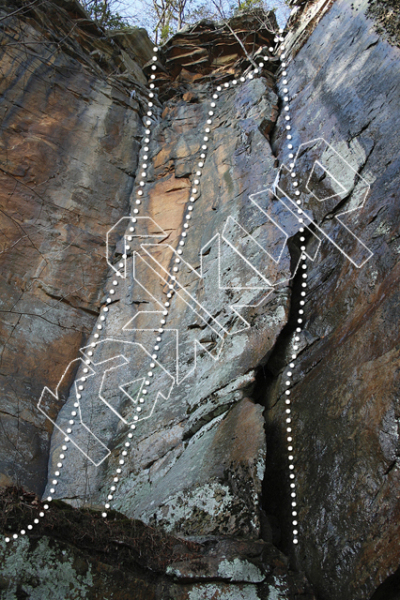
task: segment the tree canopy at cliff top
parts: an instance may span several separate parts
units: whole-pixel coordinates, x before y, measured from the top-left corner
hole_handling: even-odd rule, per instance
[[[278,22],[282,25],[286,22],[290,11],[285,0],[213,0],[209,1],[199,0],[79,0],[92,18],[99,25],[107,29],[118,29],[136,26],[145,27],[154,38],[157,43],[162,43],[185,25],[206,18],[217,20],[229,18],[239,11],[261,6],[266,10],[276,10]]]

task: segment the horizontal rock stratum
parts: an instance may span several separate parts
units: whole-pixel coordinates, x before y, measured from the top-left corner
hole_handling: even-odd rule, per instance
[[[48,515],[23,538],[0,546],[0,596],[6,598],[102,598],[172,600],[380,600],[396,600],[399,560],[399,388],[398,293],[399,49],[377,1],[291,1],[292,13],[285,31],[285,57],[274,56],[276,18],[257,9],[237,15],[226,24],[203,20],[176,33],[156,54],[144,29],[107,33],[97,27],[74,0],[54,0],[22,9],[12,1],[1,4],[1,153],[1,372],[2,376],[0,461],[2,528],[6,535],[26,527],[40,506]],[[62,449],[70,421],[74,422],[67,451]]]

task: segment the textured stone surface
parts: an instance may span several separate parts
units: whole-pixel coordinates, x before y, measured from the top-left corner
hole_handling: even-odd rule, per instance
[[[7,548],[3,540],[0,543],[0,554],[2,561],[0,580],[0,597],[5,600],[17,600],[22,597],[37,600],[48,598],[56,600],[66,600],[74,598],[83,598],[89,600],[103,600],[108,597],[123,600],[131,599],[133,588],[137,600],[152,600],[156,598],[152,584],[136,576],[124,573],[119,569],[90,559],[74,548],[42,536],[36,543],[24,538],[15,549],[11,547]]]
[[[226,331],[219,338],[181,298],[174,297],[169,310],[168,329],[179,329],[179,357],[176,365],[172,331],[164,334],[158,360],[177,381],[168,398],[158,400],[150,417],[139,422],[131,440],[132,450],[125,459],[125,473],[113,494],[112,507],[128,515],[184,536],[225,535],[258,538],[260,533],[260,497],[266,448],[261,407],[246,398],[254,386],[254,368],[270,350],[286,321],[289,306],[287,281],[273,294],[269,285],[225,242],[221,244],[221,272],[226,281],[219,282],[216,239],[208,252],[204,253],[201,280],[187,267],[181,269],[179,280]],[[249,195],[259,192],[273,181],[275,159],[260,126],[267,117],[272,121],[277,117],[277,98],[272,88],[269,66],[265,77],[249,80],[237,89],[221,91],[209,141],[209,149],[201,177],[201,192],[194,205],[193,220],[185,246],[184,261],[199,269],[201,251],[215,236],[224,232],[229,240],[251,258],[253,265],[273,283],[285,273],[290,277],[290,253],[285,247],[280,268],[265,254],[246,248],[246,231],[235,229],[232,219],[247,226],[260,243],[268,242],[271,255],[278,240],[269,226],[267,216],[250,201]],[[155,271],[161,274],[163,269],[171,269],[173,248],[177,246],[201,149],[201,132],[205,129],[211,91],[229,73],[242,67],[243,60],[237,60],[223,70],[217,65],[210,78],[209,67],[191,87],[191,95],[187,98],[187,84],[177,85],[172,71],[170,97],[159,110],[156,124],[148,145],[149,183],[144,189],[142,214],[150,216],[167,235],[169,247],[156,245],[151,252]],[[160,310],[154,300],[164,301],[154,272],[135,257],[136,276],[153,297],[132,281],[132,251],[141,251],[139,240],[131,239],[127,262],[127,279],[118,283],[115,306],[111,306],[93,357],[94,364],[110,360],[120,352],[130,357],[130,370],[120,375],[128,382],[142,377],[149,367],[149,358],[143,353],[139,355],[129,343],[140,343],[151,353],[155,340],[154,332],[133,330],[155,328],[155,318],[148,311]],[[89,503],[99,508],[108,494],[127,428],[99,399],[99,387],[104,367],[98,366],[98,375],[86,381],[80,402],[83,413],[112,454],[100,468],[89,465],[82,453],[72,447],[68,451],[56,495],[77,505]],[[113,405],[130,420],[136,407],[126,405],[124,393],[116,387],[111,393]],[[76,397],[74,389],[58,416],[58,424],[66,430]],[[159,367],[155,367],[153,390],[164,391],[172,383]],[[243,330],[242,321],[229,306],[240,301],[251,305],[241,313],[253,325]],[[56,432],[53,437],[50,469],[55,469],[63,436]],[[74,438],[87,449],[86,429],[74,425]],[[225,284],[248,287],[245,292],[218,288]],[[150,232],[147,221],[137,225],[147,236]],[[118,373],[110,387],[121,383]],[[107,290],[113,284],[114,274],[106,283]],[[172,42],[179,48],[182,35]],[[168,58],[168,48],[159,62]],[[117,253],[123,253],[122,244],[117,247]],[[196,350],[195,339],[202,343]]]
[[[156,83],[160,91],[161,98],[170,98],[177,90],[181,93],[183,88],[186,95],[185,100],[196,101],[196,95],[192,88],[192,84],[209,79],[210,75],[219,79],[221,83],[227,81],[233,75],[241,74],[249,65],[249,56],[252,57],[253,66],[263,47],[267,49],[273,42],[272,32],[277,29],[275,17],[272,12],[266,14],[258,9],[239,12],[227,22],[223,21],[217,22],[204,19],[193,25],[187,25],[163,45],[163,59],[161,69],[156,75]],[[271,75],[276,63],[271,62],[264,74],[273,82]]]
[[[291,570],[286,557],[274,546],[261,540],[250,540],[206,537],[199,543],[183,541],[137,521],[132,521],[114,511],[106,522],[98,512],[82,509],[75,509],[61,502],[51,504],[46,515],[30,534],[17,542],[8,543],[2,540],[0,546],[0,597],[5,600],[14,600],[22,597],[37,599],[51,597],[69,600],[77,597],[92,600],[111,598],[122,600],[128,598],[163,600],[183,600],[189,598],[245,598],[249,595],[264,600],[270,592],[278,598],[290,600],[301,597],[305,600],[314,600],[313,596],[308,594],[309,586],[302,575]],[[38,504],[43,508],[35,496],[16,488],[9,488],[0,493],[0,527],[6,534],[17,529],[29,518]]]
[[[291,358],[301,278],[296,269],[299,250],[298,223],[283,194],[263,191],[275,181],[288,196],[294,193],[290,175],[283,170],[277,183],[277,165],[290,165],[282,115],[275,128],[279,107],[273,81],[274,67],[266,67],[260,79],[247,80],[240,88],[223,89],[218,100],[201,181],[201,193],[195,204],[183,259],[198,270],[203,247],[203,276],[200,280],[187,265],[180,268],[179,281],[207,307],[209,318],[230,330],[219,339],[179,296],[172,301],[167,326],[181,330],[178,364],[174,354],[175,335],[167,330],[157,359],[169,374],[158,365],[144,416],[148,415],[158,392],[162,392],[149,419],[138,422],[111,505],[125,514],[200,543],[200,556],[171,560],[147,593],[161,600],[312,599],[313,595],[302,574],[292,572],[283,551],[314,586],[320,600],[395,600],[398,590],[399,524],[398,287],[399,89],[399,50],[377,35],[377,23],[365,0],[299,2],[290,20],[296,30],[288,36],[288,81],[294,146],[322,136],[340,156],[319,142],[311,144],[296,163],[305,218],[318,223],[322,240],[319,253],[311,230],[306,233],[306,252],[310,255],[305,322],[293,375],[292,408],[298,511],[299,545],[293,548],[285,428],[285,368]],[[133,251],[143,252],[136,238],[127,253],[128,277],[120,282],[93,358],[94,373],[86,379],[81,404],[84,416],[112,453],[99,468],[93,468],[75,448],[68,449],[56,495],[76,506],[103,507],[128,429],[98,398],[104,366],[119,366],[121,353],[132,362],[107,374],[106,400],[129,421],[134,413],[118,385],[129,381],[131,394],[140,391],[137,381],[148,368],[150,358],[135,342],[152,352],[155,333],[136,329],[154,329],[151,312],[160,309],[163,270],[172,266],[176,246],[184,220],[208,109],[204,102],[213,88],[249,65],[224,30],[219,62],[208,44],[220,34],[217,26],[204,23],[183,32],[166,45],[159,62],[162,106],[156,106],[156,122],[149,145],[149,176],[143,199],[144,213],[158,223],[140,222],[138,232],[158,242],[148,258],[154,272],[137,257],[135,275],[153,296],[132,282]],[[40,382],[54,389],[62,370],[84,342],[91,343],[99,321],[93,322],[115,278],[106,267],[101,246],[99,266],[90,271],[91,293],[71,294],[69,302],[54,302],[89,319],[69,354],[45,342],[44,348],[60,368]],[[100,248],[106,229],[136,205],[130,194],[138,158],[125,139],[111,156],[125,165],[112,185],[126,185],[127,193],[111,211],[104,198],[96,218],[88,212],[83,230],[91,234]],[[253,288],[239,293],[218,289],[216,245],[208,242],[222,231],[278,288],[265,298],[267,289],[253,290],[259,281],[226,245],[221,251],[223,280]],[[49,240],[40,251],[47,257],[44,293],[47,298],[71,269],[65,245],[47,258]],[[87,22],[97,44],[87,81],[105,82],[99,71],[115,60],[121,65],[130,43],[118,43],[119,61],[110,55]],[[352,241],[335,217],[342,210],[361,207],[366,181],[371,187],[365,205],[346,218],[346,224],[374,253],[363,267],[354,266],[366,249]],[[285,236],[267,226],[272,218],[286,231],[290,242],[277,265],[240,233],[230,218],[248,227],[264,249],[277,259]],[[76,397],[71,381],[78,383],[84,372],[71,370],[67,377],[57,424],[65,427]],[[306,189],[304,179],[319,151],[338,182],[345,179],[347,191],[338,193],[337,183],[317,170],[309,181],[321,202]],[[141,94],[135,83],[135,94],[108,98],[94,103],[102,116],[111,101],[113,119]],[[52,191],[80,180],[69,155],[64,179],[45,183]],[[232,335],[243,324],[229,306],[239,301],[255,305],[242,311],[253,327]],[[114,267],[124,252],[123,236],[130,233],[124,221],[115,235]],[[102,451],[78,425],[75,436],[95,456]],[[54,472],[62,437],[54,432],[48,472]],[[23,255],[33,263],[26,280],[36,290],[37,265],[31,250]],[[128,140],[141,134],[140,109],[136,106]],[[74,254],[79,253],[56,219],[41,226],[61,232]],[[74,40],[74,68],[83,69],[81,43]],[[20,155],[37,157],[40,150],[21,143]],[[90,147],[72,146],[90,157],[98,148],[92,135]],[[29,568],[22,579],[4,585],[31,585]],[[25,364],[47,364],[37,355],[27,355]],[[253,193],[266,211],[261,214],[248,198]],[[136,81],[145,81],[138,65],[130,67]],[[132,54],[149,74],[149,55],[141,63],[132,45]],[[106,173],[112,161],[100,162],[99,173]],[[66,549],[70,561],[83,550]],[[20,546],[28,565],[32,551]],[[51,265],[61,251],[59,272]],[[43,465],[45,446],[36,453]],[[85,586],[86,570],[76,581]],[[201,341],[196,357],[192,342]],[[24,418],[31,419],[33,412],[27,407]],[[161,227],[166,238],[155,238]],[[36,89],[22,82],[21,89]],[[346,258],[331,241],[346,251]],[[14,178],[30,176],[28,170]]]
[[[292,99],[292,132],[295,145],[322,136],[372,185],[365,206],[347,221],[348,225],[373,251],[374,256],[359,270],[325,239],[322,244],[320,256],[309,267],[305,323],[292,384],[294,446],[298,491],[300,543],[295,553],[299,564],[316,587],[316,594],[321,598],[359,600],[368,598],[384,580],[398,569],[399,555],[399,369],[399,278],[399,143],[397,129],[400,119],[398,98],[400,89],[398,48],[391,46],[376,34],[373,21],[365,16],[367,2],[338,0],[323,17],[304,45],[293,36],[295,58],[288,67],[289,93]],[[289,521],[289,497],[287,480],[283,482],[285,436],[282,427],[283,419],[284,367],[288,360],[292,339],[290,327],[266,369],[270,384],[267,395],[266,428],[270,451],[265,490],[276,485],[276,498],[265,496],[266,510],[280,514],[282,522]],[[339,208],[330,205],[327,216],[322,218],[326,232],[339,244],[344,241],[338,222],[333,218]],[[277,127],[274,146],[281,160],[288,161],[281,121]],[[345,210],[357,206],[356,187],[339,209]],[[311,208],[316,216],[322,214],[315,202]],[[290,548],[287,530],[282,548]],[[307,6],[302,27],[307,28]],[[340,177],[340,169],[332,169]]]
[[[1,400],[0,411],[4,435],[0,444],[0,482],[17,481],[38,493],[43,491],[46,474],[50,424],[35,407],[44,385],[55,387],[70,360],[74,359],[90,333],[98,313],[107,266],[104,257],[106,231],[127,210],[142,132],[140,93],[137,72],[145,79],[140,67],[132,58],[128,66],[124,65],[118,44],[100,39],[102,33],[89,21],[76,20],[82,11],[76,3],[48,3],[8,18],[6,13],[18,8],[18,2],[4,2],[1,11],[1,35],[2,39],[0,112],[1,118],[1,244],[0,265]],[[55,417],[72,380],[73,372],[60,390],[60,401],[52,404],[51,411]],[[146,45],[143,44],[142,65],[146,60]],[[137,90],[137,96],[130,98],[131,89]],[[136,65],[134,72],[130,69],[131,62]]]
[[[391,0],[384,2],[377,0],[370,0],[367,15],[371,16],[376,22],[375,29],[381,36],[389,40],[390,43],[400,46],[400,17],[399,10],[400,6],[398,0]]]
[[[290,277],[290,254],[286,247],[280,270],[266,254],[258,254],[245,232],[233,222],[248,222],[255,240],[268,243],[272,255],[279,240],[272,233],[267,215],[249,201],[249,196],[273,182],[275,160],[267,139],[277,115],[277,97],[273,90],[273,67],[268,65],[261,79],[249,80],[237,90],[224,90],[210,138],[211,144],[202,175],[201,193],[194,206],[199,221],[185,247],[186,266],[180,279],[226,333],[218,339],[180,297],[171,308],[169,326],[180,330],[179,360],[176,364],[169,333],[159,361],[177,379],[170,395],[158,400],[150,419],[140,422],[132,440],[133,451],[125,461],[126,473],[114,495],[112,507],[165,531],[200,540],[201,555],[173,559],[167,570],[149,585],[148,572],[119,581],[116,567],[103,569],[103,559],[85,557],[93,533],[81,532],[87,543],[81,556],[80,535],[51,533],[57,522],[48,517],[50,528],[42,531],[37,553],[27,541],[17,549],[27,568],[17,575],[7,561],[6,594],[46,595],[56,565],[63,555],[67,564],[54,593],[62,596],[74,577],[81,597],[96,598],[109,593],[122,598],[136,588],[145,598],[259,597],[259,586],[268,591],[267,577],[289,573],[287,559],[269,543],[260,542],[260,496],[265,464],[266,445],[261,406],[249,398],[255,384],[254,368],[273,346],[287,318],[290,300],[287,280],[277,293],[270,294],[270,284],[283,275]],[[66,252],[60,254],[58,270],[52,265],[45,293],[53,295],[58,303],[88,314],[87,329],[59,362],[65,368],[80,346],[93,341],[100,323],[103,329],[80,400],[83,417],[100,440],[111,449],[111,456],[96,469],[73,446],[69,448],[54,496],[76,505],[102,506],[119,458],[126,427],[97,397],[105,368],[98,363],[119,367],[121,354],[132,359],[129,375],[130,394],[149,362],[145,350],[151,351],[155,334],[133,329],[149,327],[148,310],[157,310],[161,289],[153,272],[135,257],[135,274],[153,297],[132,281],[134,241],[128,253],[128,277],[119,283],[107,323],[93,321],[116,277],[104,263],[104,240],[107,229],[136,206],[131,190],[138,160],[137,151],[141,130],[141,74],[136,44],[127,36],[98,42],[92,24],[85,23],[95,38],[81,47],[74,36],[68,41],[75,51],[69,77],[82,76],[71,103],[66,93],[63,98],[73,114],[79,116],[82,87],[86,84],[88,106],[92,106],[99,123],[93,136],[93,123],[86,117],[74,125],[73,149],[65,147],[66,174],[62,170],[46,190],[63,198],[67,208],[70,189],[85,181],[86,199],[96,212],[85,214],[84,232],[97,242],[98,268],[87,275],[94,296],[87,298],[84,289],[77,301],[71,291],[65,301],[61,284],[68,274],[75,285],[79,263]],[[151,163],[144,199],[145,214],[155,220],[141,222],[141,235],[152,235],[161,227],[171,247],[157,246],[151,254],[156,274],[170,268],[173,248],[178,242],[202,144],[198,133],[205,128],[210,92],[229,75],[240,75],[248,64],[230,33],[219,34],[220,27],[209,24],[184,34],[211,49],[210,40],[221,39],[217,57],[211,52],[206,66],[193,75],[192,65],[184,65],[191,76],[181,78],[175,67],[165,70],[163,106],[156,105],[157,123],[149,144]],[[58,403],[53,397],[60,374],[54,363],[52,374],[42,401],[43,407],[64,428],[76,398],[76,388],[84,374],[77,362],[70,367],[61,382]],[[109,371],[106,388],[107,401],[129,420],[133,407],[126,403],[120,384],[128,369]],[[249,51],[255,43],[271,44],[271,34],[262,27],[255,33],[253,16],[243,23],[237,19],[231,24],[244,33]],[[79,424],[72,436],[89,455],[100,459],[103,448]],[[122,255],[125,224],[111,238],[111,259],[116,265]],[[54,478],[62,436],[54,430],[48,477]],[[171,386],[171,375],[156,367],[153,396]],[[44,35],[35,13],[29,23],[16,21],[15,27],[29,27],[36,42]],[[227,240],[221,246],[221,271],[224,281],[219,281],[216,235],[225,232]],[[199,252],[205,247],[201,282],[188,266],[200,267]],[[22,139],[19,154],[37,161],[37,147],[29,153]],[[107,552],[97,526],[95,552]],[[235,314],[230,306],[240,301],[250,306]],[[82,242],[82,253],[90,259],[93,249]],[[228,243],[238,248],[252,263],[244,262]],[[99,98],[91,98],[91,85],[100,87]],[[76,561],[84,561],[83,578],[76,569]],[[46,104],[40,110],[50,119],[52,112]],[[246,291],[217,288],[231,284]],[[179,49],[183,42],[180,36],[171,45]],[[112,67],[120,72],[117,78],[108,75]],[[113,544],[129,545],[130,540],[118,539]],[[10,548],[3,551],[4,560],[13,555]],[[68,517],[82,522],[79,511]],[[93,197],[100,183],[101,191],[95,204]],[[229,53],[229,43],[234,44],[238,54]],[[112,187],[124,184],[124,195]],[[253,325],[243,329],[243,316]],[[163,57],[166,62],[171,48],[166,48]],[[77,5],[67,3],[71,14]],[[92,44],[90,59],[84,54]],[[53,235],[53,221],[46,226]],[[134,86],[128,98],[127,85]],[[27,93],[24,83],[19,93]],[[24,484],[36,489],[28,479]]]

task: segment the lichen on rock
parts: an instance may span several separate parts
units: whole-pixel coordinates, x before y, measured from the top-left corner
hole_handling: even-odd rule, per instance
[[[269,24],[276,25],[272,13],[261,25],[259,9],[235,16],[226,27],[206,20],[183,29],[158,50],[156,84],[159,94],[153,105],[154,126],[145,150],[140,150],[148,99],[144,85],[154,63],[151,41],[142,29],[108,36],[88,20],[75,0],[34,3],[14,14],[14,2],[7,0],[0,5],[3,53],[1,58],[2,164],[1,332],[4,342],[1,356],[3,436],[0,443],[1,524],[6,535],[25,529],[16,542],[0,543],[0,596],[6,600],[56,598],[138,600],[311,600],[316,596],[330,600],[392,599],[398,575],[399,539],[399,254],[398,191],[399,187],[398,20],[396,0],[290,0],[293,10],[285,43],[288,58],[283,77],[271,55],[252,80],[248,53],[255,59],[275,43]],[[201,170],[201,191],[193,204],[196,223],[185,240],[185,256],[179,276],[184,292],[171,303],[156,385],[157,398],[131,435],[122,478],[113,479],[135,407],[128,401],[117,369],[110,375],[107,406],[99,396],[103,367],[87,378],[80,408],[111,453],[98,469],[77,447],[69,447],[55,491],[49,492],[64,438],[35,408],[42,389],[48,387],[43,406],[60,427],[67,426],[76,398],[74,385],[84,376],[83,365],[64,370],[101,328],[103,338],[96,344],[96,368],[127,356],[133,362],[127,387],[137,397],[154,340],[149,314],[160,309],[163,284],[156,277],[172,266],[202,145],[198,132],[208,124],[208,101],[219,85],[220,89],[207,141],[209,148]],[[112,228],[136,207],[135,180],[148,153],[147,183],[142,199],[148,219],[140,234],[153,238],[160,229],[164,235],[148,252],[156,270],[138,260],[134,238],[126,254],[128,276],[119,282],[106,324],[98,316],[115,278],[111,266],[122,261],[127,224]],[[278,167],[299,168],[301,200],[311,224],[300,243],[298,217],[283,210],[284,196],[276,196]],[[362,268],[352,259],[356,243],[344,247],[341,237],[346,226],[371,254]],[[311,160],[304,147],[311,140],[311,148],[325,147],[320,163],[305,182]],[[295,482],[289,479],[287,433],[293,437]],[[296,320],[303,279],[308,282],[301,328]],[[289,169],[278,182],[287,195],[294,193]],[[40,507],[46,517],[30,531],[24,528]],[[100,516],[112,481],[112,505],[106,520]],[[310,257],[302,277],[297,261],[305,247]],[[186,299],[185,293],[198,300],[205,312],[202,317]],[[87,430],[78,422],[76,442],[87,443]],[[257,269],[249,274],[244,256],[251,256]],[[338,194],[347,164],[352,175]],[[54,497],[48,512],[40,497]],[[247,74],[237,87],[224,84]],[[111,227],[108,261],[104,241]],[[292,146],[304,149],[296,159],[287,142]],[[208,327],[216,319],[223,335]],[[34,494],[11,487],[17,481]],[[268,269],[268,286],[259,282]],[[286,375],[294,352],[297,362]],[[61,380],[58,397],[50,394]]]

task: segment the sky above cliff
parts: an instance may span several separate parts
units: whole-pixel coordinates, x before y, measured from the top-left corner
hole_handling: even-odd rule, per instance
[[[147,29],[150,35],[152,32],[153,26],[153,21],[148,4],[149,4],[148,0],[121,0],[121,2],[116,2],[119,6],[118,11],[122,15],[132,20],[132,24],[138,25]],[[267,2],[269,8],[276,9],[276,15],[279,26],[284,27],[290,13],[290,10],[284,0],[271,0]],[[202,6],[209,6],[212,10],[212,6],[211,2],[204,2],[200,0],[193,0],[190,2],[191,12],[197,9],[200,10]]]

